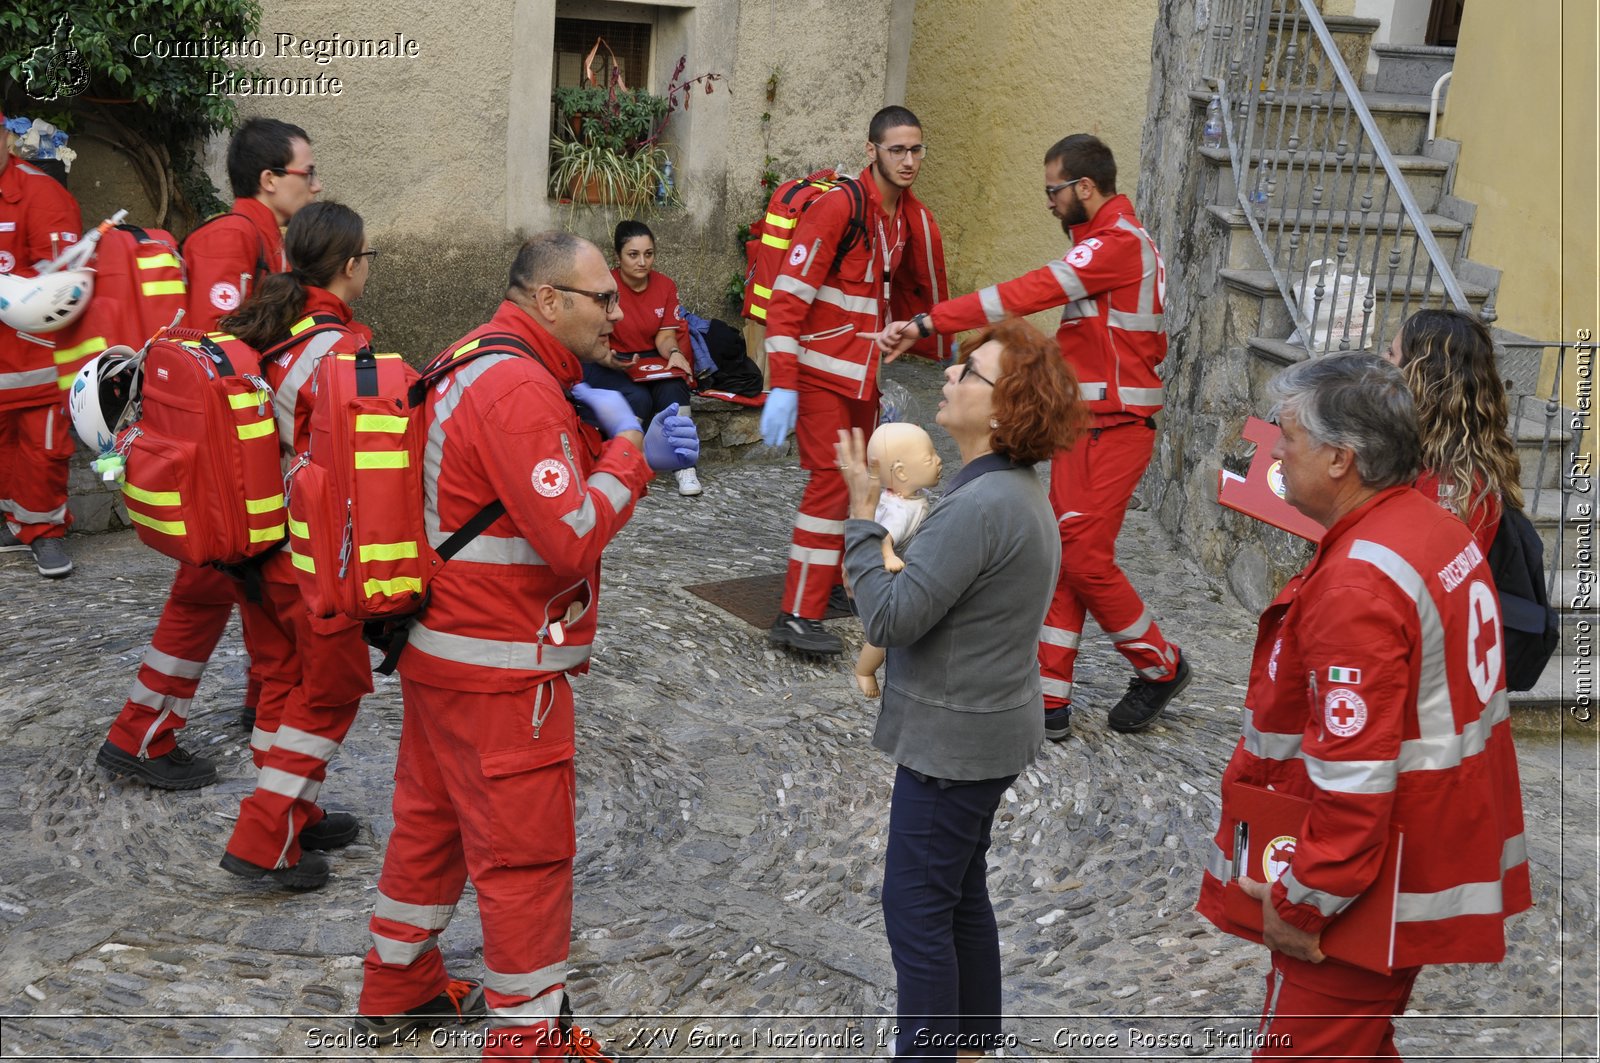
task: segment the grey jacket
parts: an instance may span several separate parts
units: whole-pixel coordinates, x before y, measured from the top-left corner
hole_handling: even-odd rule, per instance
[[[1060,536],[1045,493],[1034,471],[989,454],[963,468],[905,549],[905,570],[893,576],[882,567],[881,541],[885,529],[871,520],[852,519],[845,522],[845,564],[868,641],[887,649],[886,682],[873,744],[902,765],[938,779],[978,781],[1016,774],[1036,757],[1043,739],[1043,705],[1037,666],[1037,642],[1060,565]]]

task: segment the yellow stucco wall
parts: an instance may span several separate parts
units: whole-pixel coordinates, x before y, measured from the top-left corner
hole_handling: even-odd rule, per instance
[[[1579,328],[1594,329],[1597,323],[1596,106],[1596,10],[1592,0],[1546,0],[1519,6],[1513,19],[1492,4],[1467,5],[1441,134],[1462,143],[1455,194],[1478,205],[1470,257],[1503,271],[1497,306],[1499,326],[1538,339],[1575,341]]]
[[[1091,132],[1106,141],[1118,159],[1119,191],[1133,195],[1148,86],[1156,0],[1126,0],[1110,6],[1079,0],[917,0],[914,22],[914,43],[907,79],[907,104],[922,119],[930,153],[916,189],[934,211],[944,231],[952,292],[959,293],[1023,272],[1063,253],[1065,237],[1047,210],[1042,191],[1042,159],[1046,148],[1068,133]]]

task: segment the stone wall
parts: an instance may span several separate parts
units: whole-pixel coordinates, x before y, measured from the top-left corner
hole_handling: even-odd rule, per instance
[[[1243,473],[1252,448],[1239,440],[1247,416],[1266,416],[1265,384],[1275,369],[1243,349],[1260,314],[1247,298],[1226,289],[1217,274],[1226,262],[1226,234],[1217,227],[1198,224],[1212,176],[1197,150],[1205,109],[1188,94],[1202,85],[1200,70],[1206,25],[1195,20],[1207,5],[1190,0],[1162,0],[1155,27],[1147,118],[1143,135],[1138,202],[1139,214],[1164,254],[1167,270],[1165,319],[1171,342],[1163,373],[1166,397],[1156,452],[1140,492],[1163,526],[1214,575],[1224,576],[1235,595],[1251,610],[1264,607],[1287,577],[1302,566],[1309,552],[1306,542],[1220,506],[1216,501],[1221,468]]]

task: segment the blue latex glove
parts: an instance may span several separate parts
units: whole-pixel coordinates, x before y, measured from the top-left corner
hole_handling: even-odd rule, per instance
[[[691,419],[678,413],[679,406],[675,403],[655,415],[645,435],[643,447],[648,466],[657,471],[674,471],[694,466],[698,460],[700,445],[696,429]]]
[[[607,437],[613,438],[625,431],[639,431],[643,428],[638,418],[622,394],[613,390],[593,387],[580,381],[571,388],[572,397],[588,406],[593,413],[598,425]]]
[[[782,445],[795,426],[797,417],[797,391],[789,389],[775,388],[768,393],[761,417],[760,426],[763,442],[768,446],[776,447]]]

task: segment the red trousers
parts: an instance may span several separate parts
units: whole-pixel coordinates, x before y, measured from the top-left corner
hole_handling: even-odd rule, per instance
[[[799,391],[796,436],[802,468],[811,471],[796,516],[780,611],[800,617],[819,620],[824,617],[832,588],[840,583],[844,524],[848,511],[848,490],[838,468],[836,449],[839,431],[859,427],[869,437],[876,424],[878,405],[876,400],[855,400],[827,390],[802,386]]]
[[[1052,461],[1049,498],[1060,528],[1062,559],[1057,586],[1041,633],[1038,656],[1046,711],[1068,704],[1071,698],[1075,662],[1086,613],[1092,617],[1139,674],[1158,681],[1171,675],[1177,664],[1176,648],[1166,641],[1141,598],[1115,560],[1115,545],[1133,492],[1149,462],[1155,437],[1154,429],[1141,420],[1094,428],[1069,450],[1056,453]]]
[[[1254,1059],[1327,1057],[1350,1061],[1400,1058],[1394,1044],[1393,1016],[1403,1013],[1420,967],[1402,968],[1387,976],[1331,961],[1314,965],[1273,952],[1273,967],[1266,980],[1267,993],[1253,1054]]]
[[[129,755],[155,757],[166,755],[175,745],[175,732],[184,726],[200,678],[225,629],[238,592],[238,582],[210,567],[179,564],[165,605],[124,707],[108,733],[109,742]],[[245,704],[255,706],[260,688],[256,668],[252,665]],[[246,629],[246,646],[251,641]]]
[[[293,866],[300,859],[298,832],[324,818],[317,799],[327,768],[354,719],[362,696],[372,690],[369,654],[357,623],[343,617],[326,620],[311,617],[295,584],[263,580],[261,603],[240,602],[256,664],[262,671],[262,694],[251,751],[259,770],[256,790],[244,799],[226,851],[261,867]]]
[[[393,799],[394,827],[387,846],[371,928],[374,945],[365,958],[360,1012],[369,1015],[395,1015],[441,994],[449,980],[436,941],[450,919],[469,875],[477,893],[483,938],[484,983],[491,1024],[483,1056],[499,1058],[560,1058],[559,1017],[571,931],[573,857],[576,849],[573,698],[565,675],[527,692],[484,693],[447,690],[403,677],[404,712]]]
[[[59,400],[48,405],[0,409],[0,518],[8,521],[20,543],[28,544],[39,538],[63,537],[72,519],[67,509],[69,462],[75,446],[69,419]]]

